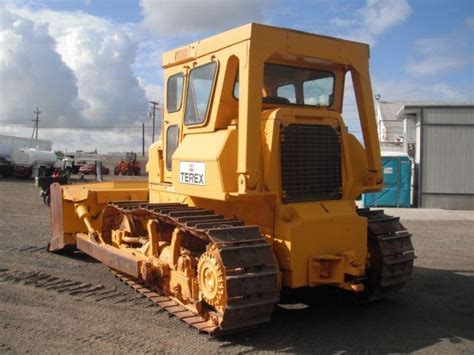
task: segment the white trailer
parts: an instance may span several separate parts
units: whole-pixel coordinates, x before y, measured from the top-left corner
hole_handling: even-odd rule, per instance
[[[55,152],[38,150],[33,148],[22,148],[14,151],[12,155],[13,169],[15,175],[25,177],[35,177],[49,175],[53,170],[58,160]]]
[[[25,138],[10,136],[0,134],[0,157],[6,157],[11,158],[14,151],[24,148],[34,148],[38,150],[45,151],[52,151],[52,142],[47,140],[36,140]]]

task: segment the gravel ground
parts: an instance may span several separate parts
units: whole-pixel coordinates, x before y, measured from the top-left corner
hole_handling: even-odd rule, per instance
[[[271,323],[241,334],[215,339],[198,333],[150,304],[112,276],[106,267],[85,256],[68,257],[47,253],[44,248],[49,240],[49,209],[42,205],[38,191],[30,181],[0,180],[0,353],[38,353],[158,352],[185,353],[299,352],[369,352],[373,353],[406,352],[474,353],[474,258],[474,222],[463,220],[406,220],[405,225],[414,235],[413,239],[417,255],[413,280],[398,294],[368,306],[357,306],[337,294],[330,297],[316,294],[314,303],[308,307],[276,307]],[[70,280],[71,286],[69,290],[54,287],[55,276],[61,285]],[[28,278],[28,272],[42,272],[39,276]],[[96,292],[83,293],[79,291],[94,288]],[[50,287],[42,286],[46,281]]]

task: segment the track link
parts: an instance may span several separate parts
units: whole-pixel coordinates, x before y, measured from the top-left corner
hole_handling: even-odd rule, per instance
[[[157,288],[119,272],[114,272],[118,278],[155,303],[173,315],[200,331],[216,335],[226,334],[239,331],[269,321],[274,307],[279,298],[278,275],[278,268],[271,246],[260,233],[258,226],[245,226],[243,221],[236,219],[229,219],[215,213],[211,210],[203,209],[175,203],[152,204],[140,202],[115,202],[108,206],[134,218],[143,218],[154,219],[190,234],[200,239],[208,240],[215,248],[224,268],[227,297],[227,303],[218,323],[193,312],[171,296],[160,293]]]
[[[415,256],[414,249],[411,240],[411,235],[400,222],[400,218],[386,215],[383,210],[371,210],[366,208],[357,210],[359,215],[368,219],[368,237],[369,251],[371,258],[371,266],[368,271],[368,290],[370,293],[370,300],[376,300],[382,298],[383,294],[401,289],[407,282],[411,278]]]

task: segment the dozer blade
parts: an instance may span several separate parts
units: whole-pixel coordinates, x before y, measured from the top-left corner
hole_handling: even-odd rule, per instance
[[[51,198],[50,202],[51,222],[51,240],[48,246],[48,251],[56,251],[64,249],[66,245],[64,242],[63,214],[63,208],[62,189],[60,184],[55,183],[50,186],[50,194]]]

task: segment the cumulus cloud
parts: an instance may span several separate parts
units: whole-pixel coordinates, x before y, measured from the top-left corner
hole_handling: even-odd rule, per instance
[[[133,72],[131,67],[135,60],[137,51],[137,44],[127,35],[123,33],[117,33],[102,32],[85,29],[76,29],[58,39],[58,50],[64,61],[75,73],[77,80],[79,97],[87,103],[87,107],[83,111],[84,116],[89,122],[128,121],[135,121],[136,117],[130,115],[130,112],[146,111],[147,104],[144,92]],[[114,117],[98,114],[101,112],[115,112]]]
[[[375,43],[378,36],[405,21],[411,15],[412,10],[407,0],[366,0],[365,6],[356,10],[352,16],[342,18],[338,17],[334,18],[330,21],[331,24],[341,29],[343,37],[371,44]]]
[[[31,108],[35,106],[42,106],[59,108],[62,112],[55,112],[49,119],[56,121],[65,120],[64,112],[78,112],[84,103],[78,96],[76,78],[72,70],[62,61],[61,56],[55,51],[56,41],[49,35],[47,25],[35,23],[27,19],[16,16],[7,11],[1,11],[0,16],[0,74],[0,121],[7,122],[23,122],[31,117],[31,110],[25,111],[25,104],[29,104]]]
[[[161,85],[157,85],[148,83],[144,78],[138,77],[138,81],[141,87],[145,90],[146,96],[148,98],[152,101],[156,101],[161,102],[161,99],[164,95],[163,90],[163,86]]]
[[[26,6],[17,6],[12,5],[7,6],[7,10],[19,17],[28,19],[35,22],[47,23],[48,25],[50,35],[54,38],[58,38],[69,33],[74,30],[79,29],[86,29],[104,32],[109,31],[113,31],[117,27],[109,20],[86,13],[82,11],[57,11],[41,7],[33,9],[32,7]]]
[[[139,45],[139,49],[136,60],[133,66],[134,73],[136,74],[140,86],[145,90],[145,94],[148,100],[162,102],[163,98],[163,71],[160,69],[162,65],[162,53],[170,49],[170,45],[164,40],[157,38],[155,41],[145,37],[140,39]]]
[[[21,16],[37,23],[48,23],[50,35],[56,40],[56,50],[61,56],[62,61],[73,71],[77,83],[78,97],[83,104],[79,113],[83,121],[78,124],[90,125],[107,123],[114,124],[118,121],[135,122],[140,111],[146,114],[147,106],[145,93],[134,74],[132,68],[136,60],[138,48],[138,42],[132,25],[118,25],[108,20],[87,14],[80,11],[69,12],[65,11],[60,12],[47,9],[33,10],[27,7],[16,7],[11,10]],[[77,122],[69,122],[69,126],[77,126]]]
[[[73,144],[79,149],[81,141],[87,144],[97,143],[104,150],[114,142],[119,140],[124,149],[128,141],[114,130],[108,137],[117,137],[115,140],[103,140],[106,134],[89,131],[61,131],[56,128],[138,126],[137,135],[141,133],[140,123],[146,120],[148,107],[145,91],[149,86],[143,78],[140,83],[133,70],[137,56],[139,41],[131,24],[117,25],[110,21],[80,12],[59,12],[41,8],[36,10],[26,7],[10,6],[0,12],[0,111],[0,126],[3,122],[2,133],[23,131],[22,137],[28,134],[25,129],[5,127],[9,125],[31,125],[32,109],[37,106],[42,110],[40,128],[40,138],[53,139],[59,145]]]
[[[474,60],[474,43],[472,39],[472,35],[474,28],[474,18],[468,17],[461,28],[441,36],[429,38],[424,38],[416,40],[414,47],[416,54],[416,58],[412,58],[405,67],[408,73],[419,76],[433,76],[445,72],[461,69],[470,63],[472,64]]]
[[[143,25],[152,32],[160,34],[175,36],[211,31],[215,32],[227,29],[250,22],[256,22],[262,19],[266,0],[204,0],[200,1],[186,0],[177,0],[173,1],[161,0],[141,0],[142,13],[144,18]]]

